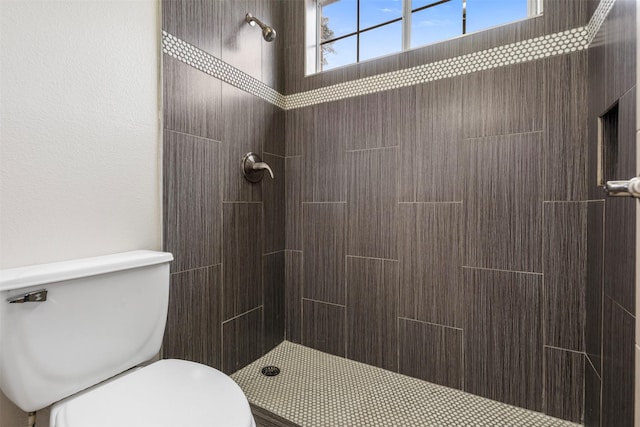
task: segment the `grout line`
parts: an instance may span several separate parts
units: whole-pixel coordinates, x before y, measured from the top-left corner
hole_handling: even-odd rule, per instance
[[[605,293],[605,296],[610,299],[610,300],[627,314],[633,318],[634,319],[636,319],[636,316],[628,311],[628,310],[621,305],[615,300],[610,296]],[[635,341],[634,342],[635,344]]]
[[[604,202],[604,199],[596,199],[592,200],[555,200],[547,201],[543,200],[542,203],[551,204],[558,203],[556,204],[567,203],[591,203]]]
[[[591,359],[588,353],[584,353],[585,357],[592,368],[594,372],[600,381],[602,381],[602,379]]]
[[[519,132],[500,134],[496,134],[480,136],[476,137],[464,138],[459,139],[461,143],[467,143],[476,142],[487,139],[507,137],[511,136],[528,135],[542,134],[546,132],[546,130],[532,130],[534,131]]]
[[[577,354],[586,354],[582,351],[580,351],[569,349],[553,346],[547,345],[543,345],[544,348],[547,348],[561,351],[574,353]]]
[[[396,146],[384,147],[376,147],[359,149],[347,150],[345,150],[345,152],[350,153],[365,152],[377,150],[387,150],[398,149],[400,145],[394,145]]]
[[[261,204],[264,202],[260,201],[224,201],[221,203],[226,204]]]
[[[263,253],[262,256],[266,256],[276,254],[281,252],[285,252],[287,250],[285,249],[281,249],[283,250],[279,250],[266,253]]]
[[[399,262],[399,260],[397,259],[390,259],[373,257],[369,257],[352,255],[346,255],[347,258],[351,258],[366,259],[371,259],[375,260],[388,261]]]
[[[447,325],[439,324],[431,322],[408,318],[403,316],[398,316],[398,318],[403,320],[421,323],[439,327],[455,330],[462,331],[464,330],[461,328],[449,326]]]
[[[263,308],[263,304],[262,304],[258,306],[245,312],[235,316],[222,322],[222,324],[224,324],[236,319],[237,319],[243,316],[259,309]]]
[[[163,131],[173,133],[190,137],[194,138],[201,139],[208,141],[213,142],[220,144],[222,144],[222,141],[217,140],[197,135],[170,129],[166,128],[163,128]]]
[[[463,204],[463,201],[450,201],[430,202],[419,202],[413,201],[415,202],[398,202],[398,204],[403,204],[414,205],[418,204],[429,205],[438,205],[459,204]]]
[[[200,267],[197,267],[189,269],[177,271],[171,271],[170,273],[171,275],[178,274],[195,271],[212,267],[218,266],[222,266],[222,262],[219,263],[213,264],[212,264]]]
[[[348,202],[344,201],[340,201],[336,202],[302,202],[302,204],[345,204]]]
[[[285,156],[285,159],[288,159],[301,158],[304,156],[302,155],[294,155],[292,156]]]
[[[301,299],[313,302],[325,304],[339,307],[346,308],[346,305],[345,305],[334,303],[323,301],[313,299],[304,297]]]
[[[281,159],[286,159],[286,156],[281,155],[273,153],[267,152],[268,151],[263,151],[263,155],[270,155],[276,157],[283,158]]]
[[[528,272],[518,271],[509,270],[497,269],[479,267],[465,266],[463,265],[462,268],[480,270],[491,271],[502,272],[506,272],[520,274],[534,275],[543,276],[543,273]]]

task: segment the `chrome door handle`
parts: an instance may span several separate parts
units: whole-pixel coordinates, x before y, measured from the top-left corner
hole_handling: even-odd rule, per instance
[[[607,181],[605,187],[605,191],[608,197],[627,197],[640,198],[640,177],[634,177],[629,180],[623,181]]]

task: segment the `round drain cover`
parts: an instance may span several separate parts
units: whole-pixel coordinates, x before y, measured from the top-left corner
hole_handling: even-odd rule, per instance
[[[265,366],[267,367],[263,367],[261,371],[263,375],[268,376],[275,376],[279,374],[280,373],[280,369],[278,367],[274,366]]]

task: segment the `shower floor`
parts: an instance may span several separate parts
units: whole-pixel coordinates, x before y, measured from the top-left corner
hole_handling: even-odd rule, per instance
[[[251,403],[301,426],[507,426],[577,426],[572,423],[449,388],[335,356],[285,341],[264,356],[231,376],[241,387]],[[268,365],[278,366],[281,371],[278,376],[268,377],[261,374],[261,369]]]

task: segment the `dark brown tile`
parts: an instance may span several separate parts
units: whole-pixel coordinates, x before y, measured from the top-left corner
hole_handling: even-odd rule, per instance
[[[300,427],[300,426],[284,418],[256,405],[250,403],[251,410],[257,427]]]
[[[257,26],[253,27],[248,24],[245,19],[247,11],[260,18],[258,14],[257,0],[218,0],[221,4],[222,13],[221,28],[222,40],[221,59],[236,68],[257,79],[262,79],[262,43],[267,43],[262,39],[261,29]]]
[[[578,423],[582,422],[584,406],[584,387],[585,357],[583,353],[574,352],[553,348],[545,347],[545,413],[554,417]]]
[[[603,353],[602,394],[602,426],[634,426],[634,366],[635,360],[634,347],[635,319],[609,297],[604,297]]]
[[[585,301],[585,351],[595,367],[597,374],[601,375],[602,353],[602,307],[603,285],[603,241],[604,201],[588,202],[586,239],[587,237],[587,267]]]
[[[399,318],[399,373],[449,387],[463,389],[463,330]]]
[[[587,360],[585,364],[585,385],[584,408],[584,423],[585,427],[600,427],[601,423],[601,380],[591,363]]]
[[[314,109],[315,115],[315,136],[312,143],[304,145],[303,152],[305,178],[303,184],[303,202],[333,202],[346,201],[347,184],[346,173],[347,163],[345,149],[348,140],[362,137],[363,131],[363,122],[358,120],[358,106],[360,102],[359,98],[349,98],[343,100],[316,105]]]
[[[605,80],[600,82],[605,86],[605,104],[607,108],[628,91],[636,85],[636,12],[637,2],[633,0],[622,0],[614,3],[599,32],[604,37],[604,56]]]
[[[315,135],[314,112],[314,107],[306,107],[286,111],[285,125],[286,147],[286,156],[302,156],[304,147],[310,147],[314,142]]]
[[[285,332],[287,340],[296,343],[301,343],[302,303],[303,264],[303,256],[302,252],[286,250],[285,253],[285,281],[286,285],[285,302],[285,322],[286,320]]]
[[[544,72],[543,61],[534,61],[504,67],[500,67],[466,75],[463,80],[464,99],[463,106],[463,115],[464,119],[463,134],[464,138],[471,138],[539,131],[543,130],[544,114],[544,94],[540,87],[544,81]]]
[[[286,232],[286,248],[290,250],[302,250],[302,237],[303,233],[302,226],[303,219],[302,188],[302,157],[291,157],[285,159],[285,172],[286,176],[285,189],[285,210],[286,218],[285,222]]]
[[[465,391],[510,404],[538,411],[542,410],[542,340],[541,299],[542,275],[464,268],[465,288],[465,306],[469,308],[465,315],[464,330],[465,366]]]
[[[415,111],[415,87],[408,87],[399,89],[380,92],[364,96],[359,98],[359,104],[352,107],[356,108],[354,120],[358,120],[364,124],[364,133],[359,137],[346,140],[347,150],[356,150],[374,148],[395,147],[403,143],[413,142],[415,138],[415,123],[414,119]]]
[[[283,17],[285,2],[281,0],[262,0],[257,2],[257,10],[253,13],[270,26],[276,30],[276,39],[272,42],[261,42],[262,56],[262,77],[261,79],[264,83],[282,93],[284,92],[284,52],[285,44],[282,36],[285,25]],[[286,26],[294,26],[288,23]]]
[[[585,317],[585,301],[587,264],[587,228],[588,204],[573,202],[553,202],[544,204],[543,270],[544,275],[545,345],[577,351],[584,351]]]
[[[607,198],[605,206],[605,238],[604,261],[604,289],[606,294],[631,313],[635,313],[635,229],[636,225],[635,216],[636,207],[634,203],[626,198]],[[636,175],[635,168],[636,149],[635,128],[635,90],[631,90],[620,99],[618,107],[618,140],[617,151],[618,161],[612,173],[612,179],[629,179]]]
[[[162,354],[164,358],[174,358],[190,360],[220,369],[221,365],[221,306],[222,268],[220,264],[215,266],[188,271],[171,275],[171,282],[168,315],[163,344]]]
[[[398,262],[377,259],[365,258],[347,257],[347,358],[397,372],[397,300],[398,278]]]
[[[304,40],[305,34],[305,25],[301,25],[305,20],[305,1],[295,0],[283,0],[283,16],[285,24],[278,36],[282,35],[282,39],[286,48],[287,47],[299,43]]]
[[[462,105],[461,78],[450,78],[416,86],[415,115],[415,129],[409,129],[415,132],[415,138],[411,137],[403,139],[400,149],[400,179],[399,183],[400,201],[407,202],[426,202],[461,201],[460,185],[458,181],[458,161],[459,143],[462,125]]]
[[[164,30],[210,54],[219,57],[221,49],[220,17],[221,11],[221,2],[217,1],[199,0],[162,0],[162,26]]]
[[[600,166],[599,163],[599,132],[598,117],[607,112],[611,105],[606,105],[605,96],[605,87],[607,84],[605,72],[605,63],[604,59],[605,49],[604,43],[596,39],[588,51],[588,118],[587,122],[588,152],[588,178],[589,200],[603,199],[605,196],[603,189],[599,184],[600,177],[598,175]]]
[[[364,78],[399,70],[400,69],[406,68],[405,61],[406,57],[403,52],[400,53],[386,56],[367,61],[362,62],[358,64],[359,78]]]
[[[455,327],[462,327],[462,251],[461,218],[462,204],[457,203],[417,204],[403,204],[399,208],[399,246],[400,268],[399,316]]]
[[[315,300],[339,304],[345,304],[345,265],[346,203],[304,203],[303,207],[304,215],[304,242],[303,246],[304,258],[304,274],[303,297]]]
[[[284,69],[285,77],[285,94],[288,95],[300,92],[304,90],[305,56],[305,44],[299,42],[285,48],[285,65]]]
[[[554,33],[579,27],[587,24],[590,18],[588,1],[583,0],[575,1],[553,0],[545,0],[543,16],[544,17],[546,34]]]
[[[280,251],[263,257],[263,287],[264,331],[263,337],[264,341],[264,353],[268,352],[284,340],[285,330],[285,251]]]
[[[348,227],[347,254],[351,255],[392,259],[397,259],[397,234],[398,204],[396,170],[397,148],[382,149],[348,152],[349,181],[347,199]]]
[[[164,128],[170,130],[220,141],[223,135],[221,103],[221,82],[194,68],[167,55],[163,55],[163,98]]]
[[[544,200],[584,200],[588,197],[587,188],[588,147],[587,128],[587,68],[587,51],[551,57],[544,60],[545,74],[547,78],[545,86],[547,134],[544,140],[544,156],[545,160],[544,177]]]
[[[164,250],[174,254],[174,261],[171,267],[173,272],[208,266],[222,262],[221,240],[222,236],[222,195],[219,183],[221,179],[221,159],[219,142],[168,131],[164,131],[163,136],[164,141],[163,176]]]
[[[264,127],[264,135],[263,150],[264,152],[281,156],[285,156],[285,111],[274,105],[265,101],[259,101],[263,103]]]
[[[223,148],[225,153],[224,174],[224,188],[223,197],[225,201],[262,201],[262,183],[252,183],[246,180],[241,169],[241,161],[245,153],[252,152],[262,156],[264,133],[264,116],[263,101],[241,90],[227,84],[223,83],[222,91],[223,95],[222,102],[223,106],[224,132]]]
[[[227,374],[231,374],[244,367],[262,356],[263,352],[263,309],[260,307],[240,316],[227,321],[222,325],[223,345],[223,371]]]
[[[465,208],[465,266],[528,272],[542,272],[541,251],[542,243],[541,239],[542,205],[541,201],[542,171],[539,155],[543,133],[524,134],[485,138],[465,141],[463,145],[463,197]]]
[[[303,302],[303,316],[302,345],[339,356],[345,357],[345,307],[343,306],[312,301],[304,299]]]
[[[275,179],[271,179],[266,171],[262,182],[263,190],[263,208],[265,231],[264,253],[269,253],[277,251],[281,251],[285,249],[285,213],[286,209],[285,202],[285,158],[264,153],[263,160],[270,166],[273,171]]]
[[[224,309],[223,313],[225,320],[239,315],[257,307],[262,304],[262,264],[263,244],[262,203],[223,203],[223,212],[224,272],[223,303]]]

